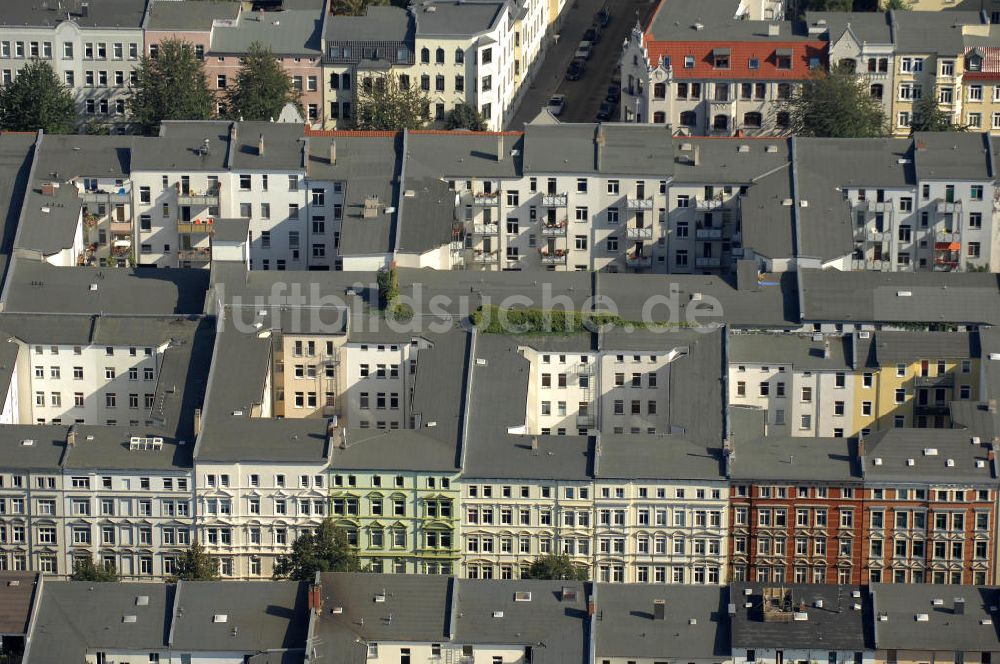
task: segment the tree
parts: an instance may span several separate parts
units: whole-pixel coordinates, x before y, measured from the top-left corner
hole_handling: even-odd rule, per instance
[[[99,565],[90,557],[77,559],[74,561],[73,570],[70,578],[75,581],[108,582],[116,582],[120,579],[118,573],[113,565]]]
[[[195,541],[180,557],[175,564],[174,573],[170,578],[173,583],[179,580],[190,581],[203,581],[214,580],[218,578],[218,563],[215,558],[207,553],[199,542]]]
[[[412,86],[405,88],[401,86],[397,77],[389,74],[382,74],[363,81],[357,88],[357,101],[355,119],[355,128],[363,130],[378,130],[399,131],[405,129],[418,129],[426,123],[430,100],[424,92]]]
[[[77,119],[76,107],[69,89],[62,83],[49,63],[34,59],[21,69],[14,80],[0,88],[0,129],[11,131],[21,131],[34,132],[41,129],[48,133],[72,133]]]
[[[574,580],[583,581],[588,579],[588,573],[586,568],[573,562],[567,554],[545,554],[535,559],[523,578],[550,580]]]
[[[336,15],[357,16],[361,16],[365,15],[368,7],[374,5],[383,6],[391,4],[398,7],[406,8],[409,0],[370,0],[332,0],[330,12]]]
[[[360,571],[360,566],[355,547],[349,543],[347,532],[328,518],[323,521],[315,535],[310,532],[302,534],[293,542],[291,553],[278,559],[274,569],[274,577],[303,581],[312,581],[316,572],[344,571],[345,572]]]
[[[965,127],[953,124],[950,114],[940,108],[938,102],[938,92],[935,86],[929,90],[925,90],[913,107],[913,112],[911,120],[911,133],[924,132],[962,131]]]
[[[127,103],[132,122],[139,133],[152,135],[158,132],[160,123],[164,120],[204,120],[212,118],[214,97],[207,87],[203,62],[197,58],[191,44],[178,40],[167,40],[159,44],[157,58],[144,56],[136,69],[137,83],[132,89]]]
[[[450,130],[461,129],[466,129],[474,131],[485,131],[487,127],[485,120],[482,117],[478,110],[466,103],[463,102],[456,105],[449,113],[446,120],[446,128]]]
[[[857,76],[848,68],[837,64],[829,73],[817,72],[805,82],[786,104],[785,108],[790,115],[790,133],[802,136],[827,137],[871,137],[884,136],[887,132],[887,123],[879,101],[871,96],[866,80]]]
[[[228,90],[226,107],[229,115],[232,119],[259,120],[267,120],[278,117],[283,107],[289,102],[299,105],[300,92],[293,87],[292,79],[281,67],[277,59],[269,47],[259,42],[253,42],[242,59],[242,63],[234,85]]]

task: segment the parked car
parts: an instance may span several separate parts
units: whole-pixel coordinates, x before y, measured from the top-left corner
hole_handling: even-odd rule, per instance
[[[574,56],[576,58],[582,58],[585,60],[590,60],[592,53],[592,42],[585,40],[579,42],[577,49]]]
[[[614,105],[606,101],[602,101],[596,117],[597,121],[603,122],[611,120],[614,110]]]
[[[570,64],[565,75],[566,80],[575,81],[581,79],[585,73],[585,60],[576,57]]]
[[[555,94],[548,100],[547,107],[548,111],[554,116],[558,116],[563,113],[565,106],[565,95],[561,94]]]
[[[621,92],[619,85],[610,85],[607,89],[606,101],[610,103],[616,103],[619,101]]]
[[[600,9],[597,13],[594,18],[595,22],[602,27],[607,27],[611,20],[612,16],[608,8],[605,6]]]
[[[601,32],[598,25],[595,23],[589,28],[584,32],[583,39],[592,43],[595,44],[599,42],[601,38]]]

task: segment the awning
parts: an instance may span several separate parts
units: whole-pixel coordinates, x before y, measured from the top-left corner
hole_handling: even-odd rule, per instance
[[[776,56],[793,56],[793,49],[789,48],[780,48],[775,50]]]
[[[961,249],[961,244],[957,242],[939,242],[935,244],[935,249],[938,250],[957,251]]]

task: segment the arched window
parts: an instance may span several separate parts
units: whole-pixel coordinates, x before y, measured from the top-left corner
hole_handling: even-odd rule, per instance
[[[758,112],[748,112],[744,114],[743,121],[744,126],[750,128],[760,128],[762,124],[762,114]]]
[[[680,114],[680,124],[688,127],[696,125],[697,121],[697,116],[696,112],[692,111],[685,111]]]
[[[653,113],[653,122],[659,124],[666,124],[666,116],[665,112],[658,111]]]
[[[421,62],[426,64],[430,62],[430,52],[428,48],[425,47],[421,49]]]
[[[436,49],[435,58],[435,62],[438,64],[445,64],[445,52],[443,48],[440,47]]]
[[[883,98],[883,84],[872,84],[870,87],[870,95],[874,98],[880,100]]]
[[[421,89],[425,91],[430,91],[430,79],[429,75],[425,74],[421,76]]]
[[[729,116],[722,114],[718,114],[713,119],[713,130],[719,131],[723,131],[728,130],[729,124]]]
[[[654,83],[654,99],[665,99],[666,95],[666,83]]]

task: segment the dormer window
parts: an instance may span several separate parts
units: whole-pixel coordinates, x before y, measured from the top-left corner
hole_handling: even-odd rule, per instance
[[[791,70],[792,66],[792,49],[776,49],[775,53],[776,67],[779,69]]]
[[[982,59],[978,54],[973,54],[968,57],[966,65],[966,69],[969,71],[982,71]]]
[[[748,68],[751,70],[758,70],[760,67],[760,62],[758,58],[750,58],[748,64]]]
[[[730,48],[717,48],[712,51],[713,59],[713,67],[716,69],[729,69],[730,65]]]

